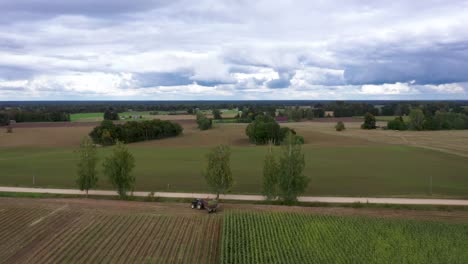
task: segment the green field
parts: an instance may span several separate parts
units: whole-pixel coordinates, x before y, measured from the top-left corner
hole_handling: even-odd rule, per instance
[[[81,121],[91,121],[102,120],[103,118],[103,113],[76,113],[74,114],[70,114],[70,121],[74,122]]]
[[[85,122],[98,121],[102,121],[104,113],[101,113],[97,112],[95,113],[79,113],[71,114],[70,117],[70,121],[75,122]],[[149,111],[142,111],[144,112],[139,111],[136,111],[132,112],[125,112],[119,113],[120,118],[121,117],[125,116],[126,117],[135,115],[138,116],[142,116],[142,119],[151,119],[151,116],[149,115]],[[162,114],[164,113],[159,113]]]
[[[425,197],[430,196],[430,182],[432,177],[432,187],[433,197],[468,197],[468,164],[465,158],[445,153],[413,147],[390,145],[335,147],[316,147],[305,145],[304,150],[307,165],[305,172],[311,179],[306,195],[339,196],[392,196]],[[136,159],[136,167],[134,172],[136,177],[136,190],[203,192],[208,191],[202,173],[208,148],[198,147],[165,147],[133,146],[128,146]],[[33,177],[35,177],[35,186],[75,188],[77,154],[73,148],[2,148],[0,152],[0,185],[9,186],[32,186]],[[234,182],[233,193],[261,193],[261,186],[263,161],[267,147],[233,147],[231,160]],[[111,188],[104,175],[100,173],[99,188],[107,189]],[[110,153],[111,148],[100,148],[99,153],[101,161]]]
[[[468,263],[468,224],[452,224],[409,220],[385,219],[365,217],[346,217],[313,215],[300,213],[280,213],[276,212],[268,213],[232,212],[225,215],[223,226],[221,253],[221,263],[422,263]]]

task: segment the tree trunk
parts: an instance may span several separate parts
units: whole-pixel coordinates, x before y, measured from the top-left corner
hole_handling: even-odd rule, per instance
[[[217,193],[216,200],[219,200],[219,195],[221,194]]]

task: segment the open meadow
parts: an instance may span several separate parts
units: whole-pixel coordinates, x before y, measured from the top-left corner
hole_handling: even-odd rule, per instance
[[[468,131],[403,132],[383,130],[360,130],[358,122],[348,122],[346,131],[338,132],[333,129],[334,123],[325,122],[284,123],[305,137],[304,151],[307,165],[304,173],[312,178],[305,195],[324,196],[360,196],[425,197],[431,197],[463,198],[468,196],[468,164],[464,155],[468,153]],[[136,158],[136,190],[163,191],[204,192],[208,191],[202,172],[205,165],[205,155],[211,147],[220,144],[226,144],[232,147],[232,167],[234,178],[233,193],[261,193],[262,163],[268,148],[250,144],[244,132],[247,124],[218,124],[211,130],[199,131],[194,122],[183,122],[184,134],[178,137],[130,144],[129,148]],[[78,126],[44,127],[17,127],[12,134],[0,133],[0,185],[9,186],[23,186],[75,188],[77,153],[75,152],[82,137],[90,131],[94,126],[84,123]],[[108,189],[112,188],[105,177],[101,172],[97,188]],[[100,161],[111,152],[111,147],[99,148]],[[274,151],[279,153],[279,146]]]
[[[241,204],[223,204],[220,211],[215,214],[190,209],[189,205],[178,203],[136,202],[84,199],[56,199],[0,198],[0,263],[213,263],[344,263],[364,261],[368,263],[466,263],[468,259],[467,244],[468,226],[468,211],[425,211],[415,210],[295,207]]]

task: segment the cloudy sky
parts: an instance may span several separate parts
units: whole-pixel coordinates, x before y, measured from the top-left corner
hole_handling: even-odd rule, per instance
[[[268,0],[246,1],[198,0],[134,0],[0,0],[0,100],[63,100],[142,99],[146,100],[279,99],[468,99],[468,1],[412,1],[402,0],[386,1],[364,0],[354,1]]]

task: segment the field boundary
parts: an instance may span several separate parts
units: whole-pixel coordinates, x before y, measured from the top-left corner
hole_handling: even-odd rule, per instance
[[[468,200],[454,199],[427,199],[405,198],[386,198],[364,197],[325,197],[304,196],[297,198],[301,202],[337,203],[359,203],[382,204],[394,204],[417,205],[447,205],[468,206]],[[42,188],[7,187],[0,186],[0,192],[29,193],[57,194],[74,195],[86,195],[86,192],[75,189],[64,189]],[[168,192],[154,192],[154,197],[171,198],[214,198],[214,194],[202,193],[190,193]],[[261,195],[250,195],[229,194],[225,195],[220,195],[220,199],[244,201],[264,201],[265,197]],[[117,195],[116,191],[104,190],[90,190],[88,195],[105,196],[115,196]],[[152,192],[144,192],[138,191],[133,193],[133,195],[139,197],[146,197]]]

